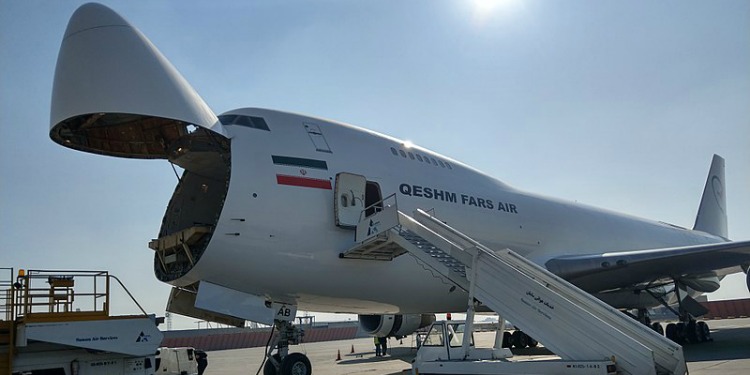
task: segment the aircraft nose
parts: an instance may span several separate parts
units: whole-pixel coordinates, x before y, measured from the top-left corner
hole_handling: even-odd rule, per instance
[[[63,146],[87,152],[131,158],[167,158],[165,147],[190,132],[188,125],[194,125],[226,137],[226,133],[215,114],[179,72],[143,34],[113,10],[99,4],[90,3],[82,6],[71,16],[58,56],[54,80],[50,116],[50,138]]]
[[[129,23],[114,11],[104,5],[96,3],[87,3],[78,8],[71,17],[64,36],[66,38],[74,34],[88,29],[111,26],[123,26],[130,27]]]

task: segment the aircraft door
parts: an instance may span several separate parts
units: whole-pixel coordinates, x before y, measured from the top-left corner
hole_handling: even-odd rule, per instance
[[[355,228],[359,221],[362,211],[365,207],[365,195],[367,182],[364,176],[344,172],[336,174],[334,197],[334,208],[336,221],[336,225],[343,228]]]

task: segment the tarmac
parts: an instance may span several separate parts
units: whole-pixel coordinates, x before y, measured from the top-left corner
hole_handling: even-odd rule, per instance
[[[401,340],[389,339],[389,354],[384,357],[375,357],[373,339],[369,338],[303,344],[291,347],[291,351],[304,353],[311,359],[314,374],[337,375],[402,375],[411,373],[411,362],[416,353],[415,344],[411,336]],[[739,319],[715,320],[708,321],[714,342],[699,344],[685,345],[683,349],[690,375],[746,375],[750,373],[750,317]],[[264,348],[249,348],[208,352],[209,365],[204,375],[254,374],[257,370],[262,375],[261,365],[264,355]],[[514,354],[526,358],[536,358],[553,357],[549,351],[541,347],[532,349],[514,350]],[[475,340],[478,346],[490,347],[494,341],[494,332],[475,332]],[[340,353],[341,360],[336,360]]]

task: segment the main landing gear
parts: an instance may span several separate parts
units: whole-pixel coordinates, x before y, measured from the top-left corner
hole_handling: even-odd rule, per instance
[[[511,333],[507,331],[503,332],[502,348],[514,348],[518,349],[529,348],[533,348],[538,346],[538,341],[533,338],[520,330],[517,329]]]
[[[659,322],[651,323],[649,318],[645,309],[639,309],[637,319],[647,325],[660,334],[665,334],[667,338],[679,344],[696,343],[700,343],[713,341],[710,334],[710,330],[707,323],[703,321],[697,321],[691,311],[698,317],[706,313],[705,308],[701,306],[691,297],[686,295],[681,299],[679,284],[675,283],[675,291],[678,303],[678,311],[667,304],[664,298],[653,295],[664,306],[675,314],[678,318],[678,323],[668,323],[665,330]]]
[[[265,364],[262,371],[264,375],[312,375],[312,366],[307,356],[301,353],[289,353],[289,345],[295,345],[300,343],[301,339],[304,335],[303,331],[296,327],[289,321],[279,320],[275,320],[274,325],[275,329],[278,333],[269,347]],[[276,353],[272,354],[275,349]]]
[[[644,308],[637,310],[637,316],[634,316],[628,313],[631,316],[643,324],[649,327],[653,330],[661,335],[664,335],[664,329],[661,323],[657,322],[652,323],[650,318],[648,314],[648,310]]]
[[[691,315],[688,319],[679,321],[678,323],[671,323],[666,326],[666,337],[673,341],[681,344],[690,343],[700,343],[713,341],[710,335],[710,330],[707,324],[703,321],[696,321]]]

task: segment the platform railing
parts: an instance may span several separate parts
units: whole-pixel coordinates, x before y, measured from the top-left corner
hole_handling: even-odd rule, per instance
[[[20,270],[15,282],[16,292],[14,305],[15,317],[26,320],[57,320],[62,317],[69,319],[81,318],[90,319],[102,319],[109,316],[110,294],[109,276],[107,271],[72,271],[50,270],[32,270],[24,271]]]
[[[0,320],[10,321],[14,320],[14,310],[13,306],[14,300],[14,291],[13,282],[14,268],[1,267],[0,270]]]

